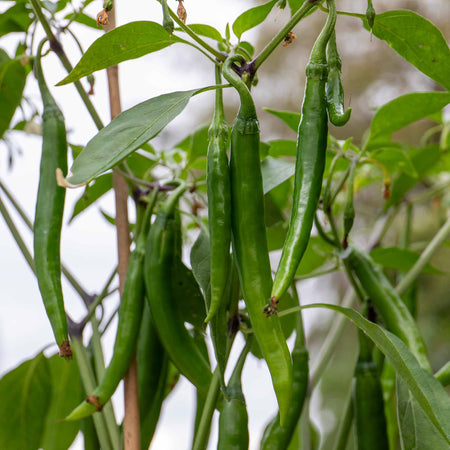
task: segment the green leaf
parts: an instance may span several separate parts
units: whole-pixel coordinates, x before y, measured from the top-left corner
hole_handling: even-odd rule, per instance
[[[27,4],[29,2],[16,2],[16,4],[4,12],[0,14],[0,37],[12,32],[25,32],[33,20],[30,16],[30,10]]]
[[[75,204],[72,214],[69,221],[70,222],[79,214],[93,204],[113,187],[113,183],[112,174],[108,173],[101,176],[95,179],[90,185],[86,187],[84,192]]]
[[[209,296],[210,288],[210,243],[208,230],[204,227],[202,227],[200,233],[195,242],[191,250],[190,257],[190,262],[192,267],[192,271],[195,278],[205,295],[205,299],[209,305],[210,300]]]
[[[404,153],[401,149],[395,148],[380,148],[370,153],[370,157],[375,160],[383,164],[390,173],[395,172],[402,172],[407,174],[413,177],[417,177],[417,173],[408,155]]]
[[[209,25],[203,24],[189,24],[189,28],[197,34],[203,36],[208,37],[220,43],[222,43],[223,39],[219,31],[215,28]]]
[[[10,59],[6,52],[0,49],[0,134],[0,139],[9,126],[17,107],[20,105],[25,84],[26,76],[26,71],[20,61],[15,61]]]
[[[81,423],[78,421],[73,422],[61,421],[84,399],[84,391],[82,387],[77,365],[73,362],[68,362],[64,360],[56,354],[49,358],[48,361],[51,375],[52,393],[50,406],[46,418],[46,422],[41,445],[44,450],[53,450],[68,449],[75,438],[80,428]]]
[[[321,238],[318,236],[310,237],[307,247],[300,263],[296,272],[297,276],[307,275],[313,272],[318,269],[326,263],[330,261],[333,249],[331,245],[327,243]]]
[[[296,141],[290,140],[275,140],[267,143],[270,145],[269,151],[269,155],[273,157],[277,158],[281,156],[285,156],[292,157],[296,155],[297,145]]]
[[[244,32],[249,30],[263,22],[271,11],[278,0],[272,0],[267,3],[250,9],[241,14],[234,22],[232,26],[233,31],[237,38],[239,39]]]
[[[427,416],[436,429],[449,444],[450,442],[450,399],[442,385],[429,372],[422,368],[407,346],[396,336],[378,325],[367,320],[354,310],[335,305],[319,303],[305,306],[301,309],[316,307],[328,308],[343,314],[366,334],[389,360]]]
[[[261,167],[263,179],[263,188],[265,194],[288,179],[294,175],[295,167],[294,163],[268,157],[262,163]]]
[[[411,250],[394,247],[389,247],[387,248],[377,248],[371,251],[370,254],[372,258],[376,263],[381,265],[386,268],[397,270],[404,272],[408,272],[420,257],[420,254]],[[428,274],[441,274],[444,273],[430,264],[427,264],[423,270],[423,273]]]
[[[200,127],[190,136],[190,140],[188,152],[188,159],[189,163],[191,163],[202,157],[206,157],[207,153],[208,143],[208,136],[209,124]]]
[[[154,22],[142,21],[136,21],[116,28],[103,35],[95,41],[87,50],[69,75],[56,85],[59,86],[76,81],[96,71],[101,70],[127,60],[138,58],[142,56],[162,49],[174,43],[185,42],[181,39],[168,33],[160,24]]]
[[[300,8],[305,1],[306,0],[288,0],[288,2],[291,12],[291,16]]]
[[[164,94],[141,103],[121,113],[107,126],[101,130],[89,141],[84,149],[75,160],[70,170],[71,174],[65,181],[73,185],[85,184],[97,176],[110,169],[155,136],[169,123],[183,111],[192,96],[203,90],[195,89],[196,90],[174,92],[169,94]]]
[[[83,13],[71,13],[63,17],[67,20],[71,20],[74,16],[74,22],[76,22],[87,26],[94,29],[99,30],[99,28],[95,19]]]
[[[387,103],[378,109],[372,121],[370,132],[369,143],[382,136],[387,136],[396,131],[443,108],[450,103],[450,93],[444,92],[423,92],[407,94],[399,97]]]
[[[381,14],[377,14],[372,31],[373,35],[385,41],[406,60],[422,72],[440,84],[448,90],[450,89],[450,50],[440,30],[433,24],[423,17],[409,10],[393,10]],[[367,21],[364,19],[365,27],[368,29]]]
[[[11,450],[36,450],[40,445],[51,397],[51,384],[50,373],[47,360],[41,352],[34,358],[23,363],[13,370],[4,375],[0,382],[0,396],[2,405],[0,409],[0,448]]]
[[[149,174],[149,170],[154,167],[158,160],[150,158],[145,154],[138,151],[131,154],[127,159],[127,164],[129,168],[136,177],[141,179],[145,179]],[[147,143],[138,150],[142,150],[142,148],[147,146],[151,148]]]
[[[289,128],[295,132],[299,131],[298,130],[299,125],[301,116],[301,114],[293,112],[287,111],[281,111],[268,108],[262,108],[266,111],[282,120]]]

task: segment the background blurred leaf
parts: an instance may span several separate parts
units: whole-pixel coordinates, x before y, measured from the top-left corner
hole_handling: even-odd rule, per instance
[[[264,21],[275,5],[278,0],[272,0],[260,6],[257,6],[246,11],[236,18],[232,26],[233,31],[237,38],[240,39],[241,35],[246,31],[258,25]]]

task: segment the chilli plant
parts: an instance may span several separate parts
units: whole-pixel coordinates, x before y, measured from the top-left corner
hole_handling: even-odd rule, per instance
[[[90,0],[84,2],[17,0],[0,16],[0,34],[19,33],[20,43],[12,57],[0,50],[0,133],[6,141],[9,130],[26,130],[30,117],[17,121],[26,81],[34,71],[43,101],[34,114],[41,116],[42,151],[34,220],[30,221],[6,183],[1,182],[0,212],[36,278],[58,351],[39,355],[5,374],[0,381],[0,449],[68,449],[78,434],[82,434],[85,449],[145,449],[151,447],[162,407],[181,376],[197,389],[197,408],[191,448],[204,449],[216,442],[219,449],[309,449],[450,449],[450,401],[445,388],[450,382],[450,366],[432,367],[423,334],[417,325],[420,275],[447,276],[429,262],[436,251],[449,242],[450,220],[447,216],[450,127],[443,110],[450,102],[450,50],[439,28],[412,10],[389,10],[378,15],[372,1],[360,2],[361,12],[340,11],[339,0],[270,0],[241,13],[223,33],[208,24],[189,24],[189,1],[178,0],[176,12],[166,0],[160,0],[162,21],[139,20],[115,28],[113,0],[106,0],[96,20],[88,14]],[[340,37],[335,25],[344,14],[364,28],[368,38],[384,41],[401,57],[434,82],[435,90],[402,94],[377,109],[362,139],[336,139],[331,133],[353,121],[341,78]],[[117,229],[118,264],[98,295],[90,295],[61,262],[60,245],[66,189],[80,190],[71,219],[84,212],[111,190],[115,192],[116,216],[105,216]],[[120,112],[117,64],[175,45],[192,46],[209,65],[211,84],[194,89],[165,93]],[[306,85],[295,112],[265,108],[298,136],[261,142],[258,117],[262,107],[253,98],[259,69],[275,51],[292,60],[300,43],[293,32],[312,19],[319,24],[305,67]],[[345,321],[354,324],[357,356],[352,359],[351,389],[334,438],[326,439],[310,422],[309,401],[339,345]],[[53,95],[59,89],[46,83],[46,55],[54,52],[68,74],[56,86],[73,84],[99,132],[81,146],[67,141],[65,120]],[[259,395],[275,396],[278,410],[263,430],[249,430],[242,373],[248,358],[260,358],[271,377]],[[192,97],[212,90],[213,116],[187,137],[183,127],[176,129],[178,144],[167,150],[158,149],[151,141],[184,110]],[[335,312],[333,323],[318,354],[312,354],[301,313],[308,308],[325,308]],[[322,277],[349,286],[340,303],[312,303],[298,293],[302,280]],[[90,45],[73,68],[59,37],[64,33],[79,42],[72,29],[75,24],[106,31]],[[107,69],[112,120],[104,126],[91,100],[95,72]],[[260,46],[241,39],[243,35],[282,8],[286,23]],[[414,238],[412,231],[419,213],[431,204],[440,211],[436,234],[425,242]],[[79,322],[72,321],[61,283],[62,274],[84,301],[85,315]],[[412,146],[399,141],[395,132],[425,117],[428,125],[421,139]],[[362,198],[369,192],[376,197],[376,222],[369,234],[361,228]],[[106,367],[103,358],[104,335],[117,313],[118,321],[112,357]],[[125,412],[123,423],[118,423],[110,399],[124,378]],[[14,209],[25,222],[34,238],[32,253],[9,212]],[[114,293],[117,277],[121,303],[112,316],[105,315],[104,301]],[[238,113],[226,112],[225,90],[239,100]],[[212,436],[213,414],[218,413],[218,436]],[[135,206],[135,214],[128,216],[127,203]],[[269,106],[278,107],[275,94]],[[86,77],[92,91],[82,86]]]

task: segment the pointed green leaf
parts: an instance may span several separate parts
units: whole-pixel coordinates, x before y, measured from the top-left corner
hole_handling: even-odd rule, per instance
[[[73,185],[85,184],[97,176],[110,169],[155,136],[171,121],[183,111],[192,96],[204,90],[194,89],[196,90],[174,92],[169,94],[164,94],[141,103],[121,113],[107,126],[101,130],[89,141],[84,149],[75,160],[70,170],[70,176],[66,177],[67,182]]]
[[[269,141],[268,143],[270,146],[269,151],[269,155],[275,158],[279,158],[280,156],[295,157],[296,153],[297,145],[296,141],[290,140],[284,140],[280,139],[280,140]]]
[[[315,307],[327,308],[343,314],[366,334],[389,360],[423,410],[427,417],[447,443],[450,443],[450,399],[442,385],[427,370],[423,369],[406,345],[396,336],[378,325],[367,320],[358,313],[352,309],[330,304],[321,304],[304,305],[303,309]]]
[[[73,21],[87,26],[94,29],[99,30],[99,28],[95,19],[81,12],[76,12],[78,13],[71,13],[65,16],[64,19],[68,20],[72,20],[73,18]]]
[[[376,150],[371,152],[370,155],[371,158],[379,162],[385,166],[389,173],[398,172],[402,172],[409,175],[413,177],[417,176],[415,169],[409,157],[403,150],[395,148],[380,148]]]
[[[294,175],[295,167],[294,163],[289,162],[279,159],[269,157],[263,161],[261,167],[263,179],[263,188],[265,194],[286,180],[290,178]]]
[[[33,20],[30,16],[30,10],[28,2],[14,2],[16,4],[7,10],[0,14],[0,37],[12,32],[25,32]]]
[[[34,358],[23,363],[13,370],[4,375],[0,382],[0,396],[1,400],[0,417],[0,448],[11,450],[35,450],[39,448],[50,403],[52,390],[49,367],[44,355],[40,353]]]
[[[237,38],[240,39],[241,35],[246,31],[258,25],[263,22],[271,11],[278,0],[272,0],[267,3],[250,9],[241,14],[234,22],[232,26],[233,31]]]
[[[168,33],[160,24],[154,22],[142,21],[136,21],[116,28],[103,35],[95,41],[87,50],[69,75],[57,84],[58,86],[76,81],[87,75],[99,70],[112,66],[124,61],[141,57],[142,56],[162,49],[174,43],[185,42],[181,39]]]
[[[197,34],[203,36],[208,37],[219,42],[220,43],[222,43],[223,39],[219,31],[215,28],[209,25],[203,24],[189,24],[189,28]]]
[[[423,17],[409,10],[393,10],[381,14],[377,14],[372,31],[373,35],[385,41],[397,52],[405,59],[426,75],[433,79],[448,90],[450,89],[450,50],[440,30],[432,23]],[[367,21],[364,20],[366,28],[368,29]]]
[[[297,132],[299,126],[301,115],[298,113],[293,112],[289,111],[281,111],[268,108],[262,108],[266,111],[282,120],[289,128],[295,132]]]
[[[446,92],[423,92],[407,94],[399,97],[387,103],[378,109],[371,123],[369,142],[374,140],[382,136],[387,136],[396,131],[443,108],[450,103],[450,93]]]

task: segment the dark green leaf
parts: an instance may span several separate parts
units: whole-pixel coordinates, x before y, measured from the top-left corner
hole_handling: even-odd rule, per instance
[[[2,405],[0,409],[0,448],[11,450],[36,450],[40,445],[51,399],[52,389],[50,373],[47,360],[41,352],[34,358],[23,363],[13,370],[4,375],[0,382],[0,396]]]
[[[27,2],[16,2],[16,4],[1,14],[0,15],[0,37],[12,32],[24,32],[27,30],[33,19],[30,16],[31,11],[28,7]]]
[[[96,136],[88,142],[85,148],[75,160],[70,170],[71,174],[67,178],[67,182],[74,185],[84,184],[113,167],[129,155],[158,134],[172,120],[183,111],[192,96],[202,90],[195,90],[175,92],[150,99],[131,108],[121,113],[107,126],[98,132]]]
[[[283,182],[293,176],[295,170],[294,163],[293,163],[269,157],[263,161],[261,166],[263,179],[263,188],[265,194],[275,187]]]
[[[6,52],[0,49],[0,134],[0,138],[3,136],[4,132],[8,129],[9,125],[18,105],[20,105],[26,78],[26,71],[20,61],[15,61],[10,59]]]
[[[192,271],[195,278],[205,294],[209,292],[210,286],[210,250],[209,233],[206,228],[202,227],[201,231],[192,248],[190,255],[190,262],[192,267]]]
[[[381,136],[387,136],[396,131],[443,108],[450,103],[450,93],[442,92],[423,92],[407,94],[399,97],[387,103],[377,110],[371,124],[369,142],[375,140]]]
[[[232,26],[233,31],[237,38],[239,39],[244,32],[249,30],[263,22],[271,11],[278,0],[272,0],[267,3],[250,9],[241,14],[234,22]]]
[[[112,66],[124,61],[141,57],[142,56],[162,49],[174,43],[185,42],[181,39],[171,35],[159,24],[154,22],[140,21],[136,21],[116,28],[103,35],[94,42],[83,55],[81,59],[68,76],[56,85],[62,85],[76,81],[87,75],[99,70]]]
[[[318,236],[314,236],[309,239],[307,247],[297,270],[296,273],[297,276],[307,275],[313,272],[322,266],[326,263],[330,261],[332,253],[332,246],[324,241]]]
[[[95,19],[83,13],[71,13],[63,17],[66,19],[71,21],[74,16],[74,22],[76,22],[87,26],[94,29],[99,30],[99,28]]]
[[[136,177],[141,179],[145,179],[148,174],[149,170],[157,163],[156,159],[149,158],[146,154],[142,154],[139,152],[133,152],[127,159],[127,164],[129,168]]]
[[[408,272],[420,257],[420,254],[411,250],[394,247],[389,247],[387,248],[377,248],[371,251],[371,256],[376,263],[386,268],[398,270],[404,272]],[[430,264],[427,264],[423,270],[423,273],[428,274],[442,274],[442,272]]]
[[[84,391],[82,387],[77,365],[73,362],[68,362],[64,360],[57,354],[48,359],[51,376],[52,391],[51,402],[46,418],[46,423],[43,436],[41,443],[41,447],[45,450],[53,450],[68,449],[75,438],[80,428],[80,421],[74,422],[61,421],[84,399]]]
[[[277,158],[281,156],[294,157],[296,154],[297,145],[296,141],[290,140],[275,140],[267,143],[270,145],[269,151],[269,155],[275,158]]]
[[[385,41],[397,52],[405,59],[422,72],[440,84],[448,90],[450,90],[450,51],[448,46],[440,30],[428,20],[412,11],[406,10],[393,10],[381,14],[377,14],[372,31],[373,35]],[[367,21],[365,21],[366,28],[368,28]]]
[[[189,24],[189,28],[195,32],[197,34],[203,36],[208,37],[221,43],[223,39],[219,31],[213,27],[209,25],[203,24]]]
[[[112,174],[108,173],[99,177],[93,181],[90,185],[86,187],[84,192],[75,204],[70,220],[71,221],[79,214],[93,204],[107,192],[112,189],[113,185]]]
[[[414,177],[418,175],[408,155],[404,153],[401,149],[391,148],[382,148],[374,151],[370,153],[370,157],[375,160],[383,164],[390,173],[397,172],[402,172],[409,175]]]
[[[208,143],[208,136],[209,124],[200,127],[191,135],[190,139],[190,143],[188,153],[188,160],[190,164],[199,158],[206,157],[207,153]]]
[[[289,128],[295,132],[297,132],[299,126],[301,115],[298,113],[287,111],[283,111],[275,110],[268,108],[262,108],[266,111],[282,120]]]

